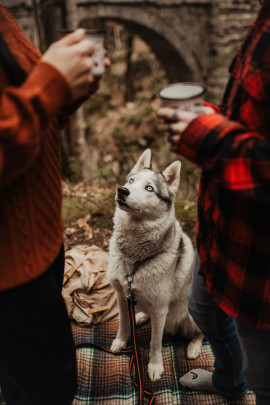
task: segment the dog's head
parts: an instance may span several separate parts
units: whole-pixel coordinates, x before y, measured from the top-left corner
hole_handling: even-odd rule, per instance
[[[180,181],[181,162],[179,160],[172,163],[162,172],[156,172],[152,170],[151,159],[151,150],[147,149],[143,153],[127,177],[125,185],[117,189],[116,198],[117,206],[128,213],[133,216],[146,217],[149,219],[159,217],[162,213],[167,212],[172,208],[175,195],[179,187]]]

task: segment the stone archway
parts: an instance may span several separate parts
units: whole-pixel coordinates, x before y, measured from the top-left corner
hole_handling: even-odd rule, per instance
[[[97,19],[114,21],[124,26],[129,31],[138,36],[149,45],[165,72],[169,81],[197,81],[204,82],[206,76],[207,66],[209,58],[209,39],[201,43],[200,40],[201,37],[200,32],[206,32],[201,27],[207,25],[208,15],[205,7],[201,7],[200,13],[189,14],[187,6],[182,8],[178,7],[168,8],[169,14],[164,15],[164,10],[161,8],[156,8],[152,6],[143,7],[138,5],[136,10],[136,5],[111,3],[110,4],[98,3],[77,3],[77,15],[79,23],[83,22],[84,26],[87,26],[87,20]],[[172,16],[176,15],[179,20],[179,14],[183,13],[182,20],[182,24],[176,24],[171,22]],[[193,35],[190,35],[190,27],[193,27]],[[194,26],[198,33],[194,32]]]
[[[36,0],[37,4],[42,5],[43,11],[50,10],[50,16],[53,12],[55,17],[53,26],[46,38],[47,45],[58,38],[57,31],[66,24],[71,25],[66,16],[69,14],[69,20],[80,21],[87,19],[93,19],[114,20],[124,25],[138,35],[152,48],[165,72],[169,81],[190,80],[199,81],[206,85],[208,100],[215,103],[220,103],[221,99],[228,76],[228,68],[229,62],[253,19],[254,19],[260,5],[258,0],[229,0],[225,2],[217,0],[71,0]],[[2,2],[16,18],[30,38],[36,42],[38,36],[35,25],[32,0],[2,0]],[[67,3],[72,3],[72,12],[68,13]]]

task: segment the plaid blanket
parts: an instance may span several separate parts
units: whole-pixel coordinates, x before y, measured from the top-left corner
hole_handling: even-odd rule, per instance
[[[110,348],[111,342],[115,338],[118,327],[118,317],[108,322],[87,327],[80,327],[72,323],[74,339],[76,344],[85,344],[85,347],[77,348],[78,376],[78,391],[72,405],[137,405],[138,393],[131,381],[129,369],[129,356],[117,355],[110,354],[88,344],[93,344],[106,348]],[[201,355],[195,360],[189,360],[186,356],[187,341],[180,336],[173,336],[165,334],[163,340],[163,358],[165,371],[160,381],[152,383],[147,374],[147,368],[150,339],[151,335],[150,322],[138,328],[138,344],[141,360],[144,389],[153,391],[155,395],[155,405],[255,405],[255,397],[251,391],[243,401],[230,401],[217,394],[191,391],[179,385],[179,377],[193,368],[204,368],[212,371],[214,359],[208,342],[204,342]],[[0,405],[5,405],[0,392]],[[146,398],[145,405],[149,402]]]
[[[151,333],[150,322],[138,328],[138,344],[141,360],[144,388],[155,393],[155,405],[255,405],[255,395],[250,391],[243,401],[230,401],[217,394],[187,390],[179,384],[179,377],[193,368],[204,368],[212,371],[214,359],[209,343],[205,341],[201,355],[195,360],[189,360],[186,355],[187,341],[182,337],[165,334],[163,340],[163,347],[164,373],[160,381],[152,383],[147,374],[147,366]],[[78,374],[78,390],[73,405],[101,405],[137,405],[138,393],[131,380],[129,370],[129,356],[114,355],[90,346],[77,348]],[[76,325],[72,325],[74,337],[76,344],[93,344],[110,349],[111,342],[115,338],[118,327],[118,317],[106,323],[95,325],[89,328],[83,328]],[[145,405],[150,402],[146,398]]]

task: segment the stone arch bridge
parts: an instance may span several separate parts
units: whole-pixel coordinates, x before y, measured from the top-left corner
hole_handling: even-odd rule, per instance
[[[227,77],[227,68],[235,50],[256,13],[259,1],[255,0],[197,0],[72,0],[60,0],[56,1],[40,0],[41,4],[47,2],[50,7],[54,7],[56,16],[64,13],[66,3],[72,3],[73,22],[76,21],[76,26],[87,26],[87,22],[95,19],[115,21],[125,26],[128,30],[141,37],[150,47],[156,56],[170,81],[197,81],[206,85],[208,89],[208,98],[214,102],[219,102]],[[33,15],[33,0],[3,0],[4,5],[6,5],[25,29],[29,29]],[[61,24],[60,17],[53,26],[57,27],[57,22]]]

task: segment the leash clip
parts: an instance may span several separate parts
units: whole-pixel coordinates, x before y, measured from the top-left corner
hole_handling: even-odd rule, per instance
[[[131,286],[133,282],[134,275],[127,275],[126,278],[128,285],[128,292],[127,299],[133,298],[132,290]]]

